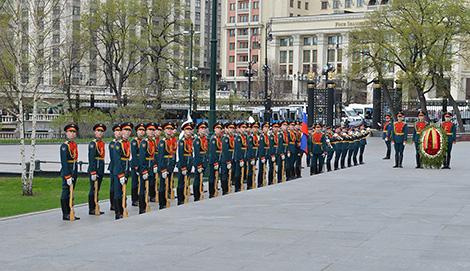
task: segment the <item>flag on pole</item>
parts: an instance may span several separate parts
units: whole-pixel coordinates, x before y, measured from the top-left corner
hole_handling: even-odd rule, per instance
[[[305,112],[303,112],[303,119],[301,129],[302,136],[301,137],[301,141],[300,148],[305,152],[307,152],[308,136],[308,132],[307,117]]]

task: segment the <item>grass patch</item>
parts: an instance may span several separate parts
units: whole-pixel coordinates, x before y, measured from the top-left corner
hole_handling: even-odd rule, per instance
[[[34,196],[23,196],[21,178],[6,178],[0,177],[0,200],[1,204],[0,211],[0,217],[5,217],[33,212],[56,208],[60,208],[60,198],[62,191],[62,178],[34,178],[33,189]],[[88,203],[88,195],[90,187],[89,180],[82,178],[78,178],[74,192],[74,201],[75,205],[83,203]],[[100,195],[100,202],[109,199],[110,180],[106,177],[101,184]],[[131,181],[128,181],[126,196],[131,194]],[[174,178],[174,187],[177,188],[177,178]]]

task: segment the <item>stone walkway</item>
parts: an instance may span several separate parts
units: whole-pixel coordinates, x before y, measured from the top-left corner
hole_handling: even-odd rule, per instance
[[[384,143],[378,138],[369,138],[364,165],[314,176],[307,176],[308,167],[303,170],[304,178],[263,188],[238,193],[176,207],[173,200],[171,208],[159,211],[154,203],[149,214],[137,215],[137,207],[130,207],[129,218],[115,221],[106,201],[100,204],[107,214],[97,217],[87,215],[87,206],[78,206],[75,213],[83,219],[73,222],[62,221],[60,209],[0,219],[0,270],[177,270],[380,270],[440,271],[470,270],[470,191],[467,156],[470,151],[470,143],[460,142],[454,147],[451,170],[414,169],[414,147],[407,144],[403,169],[392,169],[393,161],[383,161]]]

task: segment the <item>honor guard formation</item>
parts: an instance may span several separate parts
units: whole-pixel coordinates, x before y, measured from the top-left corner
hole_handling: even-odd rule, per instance
[[[154,122],[134,124],[129,122],[114,125],[112,129],[114,137],[109,144],[107,152],[102,137],[107,128],[100,122],[93,127],[96,136],[88,145],[88,172],[90,184],[89,201],[89,215],[100,215],[104,213],[99,206],[99,193],[104,174],[105,165],[104,160],[107,154],[110,159],[108,169],[110,173],[110,209],[115,212],[115,219],[128,217],[126,194],[128,181],[131,180],[131,206],[138,206],[140,214],[150,212],[149,202],[158,202],[160,210],[170,206],[170,200],[175,198],[173,186],[176,168],[177,176],[176,196],[178,205],[188,203],[188,199],[193,196],[194,201],[204,200],[204,189],[203,182],[204,176],[208,177],[208,198],[218,197],[220,187],[223,195],[235,192],[252,189],[287,181],[301,177],[302,157],[306,155],[307,164],[310,168],[310,175],[342,169],[364,163],[364,152],[370,130],[363,125],[352,127],[343,126],[327,127],[317,123],[308,129],[308,134],[301,132],[301,121],[286,121],[270,123],[244,122],[215,123],[212,138],[207,138],[208,123],[203,121],[196,125],[191,122],[183,123],[179,140],[175,137],[178,126],[173,122],[168,122],[162,125]],[[78,151],[74,139],[79,128],[73,123],[64,128],[67,140],[60,146],[62,187],[61,201],[63,220],[78,220],[73,211],[73,192],[77,177],[77,165]],[[406,142],[406,125],[398,127],[396,122],[393,135],[386,135],[393,142]],[[385,124],[384,131],[391,131],[393,125]],[[403,144],[395,150],[403,151]],[[132,139],[131,135],[134,129],[136,134]],[[403,156],[397,153],[398,161]]]

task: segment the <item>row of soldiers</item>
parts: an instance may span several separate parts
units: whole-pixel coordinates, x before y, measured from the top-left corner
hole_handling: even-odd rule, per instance
[[[204,191],[202,179],[205,174],[209,176],[208,188],[209,198],[218,197],[219,178],[223,195],[231,193],[233,184],[236,192],[248,189],[260,187],[301,177],[302,157],[306,152],[308,164],[311,168],[311,175],[322,173],[324,163],[330,172],[334,153],[334,171],[349,166],[363,164],[363,155],[366,143],[365,137],[370,133],[363,125],[355,127],[335,127],[334,133],[331,127],[325,127],[317,124],[308,129],[308,135],[304,134],[306,143],[302,144],[301,122],[250,123],[240,122],[216,123],[213,127],[214,133],[209,140],[206,135],[208,124],[203,121],[196,125],[191,122],[184,122],[181,128],[183,135],[176,139],[177,123],[169,122],[162,125],[152,122],[146,124],[140,123],[134,126],[131,122],[117,124],[112,127],[114,138],[109,144],[110,163],[108,168],[111,178],[110,192],[111,210],[115,210],[115,219],[128,216],[125,197],[127,180],[131,178],[131,196],[132,206],[139,206],[139,213],[149,212],[149,202],[159,202],[160,210],[169,207],[169,199],[175,198],[173,186],[173,173],[178,169],[178,179],[176,188],[178,205],[186,203],[191,194],[190,185],[190,174],[194,168],[193,194],[195,202],[202,199]],[[71,123],[65,127],[67,139],[61,146],[63,189],[61,200],[64,220],[80,219],[73,216],[73,189],[77,176],[76,166],[78,154],[76,145],[73,140],[79,127]],[[88,148],[90,189],[89,196],[89,215],[104,214],[99,208],[98,195],[104,175],[105,146],[102,137],[107,128],[103,123],[94,125],[95,138],[90,143]],[[133,128],[136,132],[136,136],[130,139]],[[256,179],[256,167],[258,163],[258,175]],[[197,128],[197,135],[192,135]]]
[[[381,125],[382,133],[382,137],[386,145],[386,156],[382,159],[390,159],[391,151],[391,145],[394,144],[395,154],[395,164],[392,168],[402,168],[404,149],[407,143],[408,128],[407,124],[404,120],[404,116],[403,112],[397,112],[397,122],[392,122],[390,114],[385,114],[385,123]],[[456,125],[451,121],[452,115],[450,112],[444,112],[444,121],[442,121],[440,125],[445,132],[448,140],[447,143],[447,148],[445,160],[442,169],[450,169],[450,164],[452,147],[456,142]],[[418,119],[414,124],[413,129],[412,142],[415,146],[416,168],[422,168],[422,159],[419,150],[419,144],[421,133],[428,127],[429,123],[425,121],[425,113],[422,111],[418,111]]]

